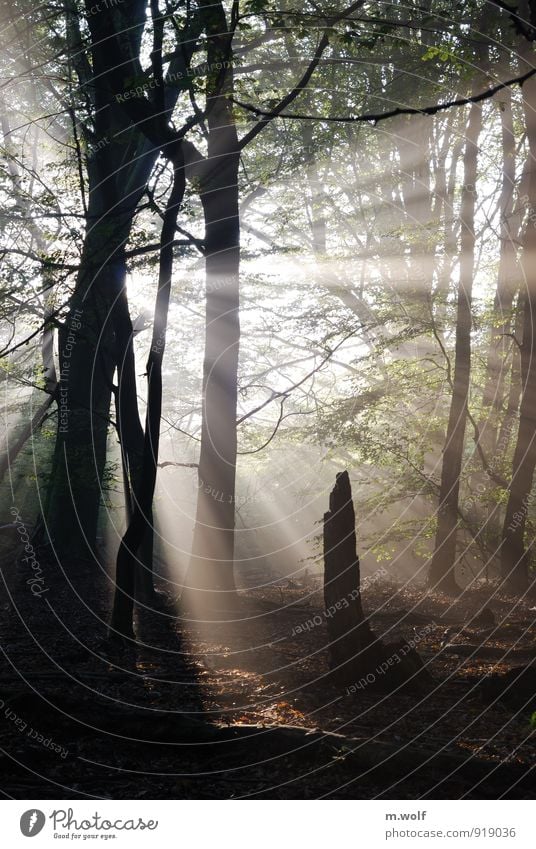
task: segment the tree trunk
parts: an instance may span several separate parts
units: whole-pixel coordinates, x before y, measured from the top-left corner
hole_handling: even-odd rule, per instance
[[[133,329],[125,289],[122,289],[116,301],[113,312],[113,324],[116,342],[117,382],[116,399],[116,416],[121,452],[127,519],[127,524],[131,521],[136,503],[140,505],[142,497],[144,434],[139,415],[133,339]],[[154,594],[152,562],[154,536],[152,504],[144,513],[145,529],[136,566],[136,581],[135,596],[149,602]]]
[[[536,290],[536,228],[534,224],[536,213],[536,81],[531,77],[523,87],[523,98],[526,128],[529,145],[529,182],[528,201],[529,213],[524,234],[522,255],[520,261],[524,284],[523,301],[523,336],[521,346],[521,371],[523,392],[520,406],[518,430],[512,468],[512,474],[501,542],[501,572],[503,579],[512,591],[519,593],[527,589],[529,582],[530,547],[525,549],[525,533],[527,516],[531,503],[531,492],[536,461]],[[527,57],[532,67],[532,50]]]
[[[510,371],[510,383],[503,416],[497,439],[497,453],[504,454],[509,448],[518,412],[522,388],[521,365],[521,354],[519,345],[513,341]],[[515,338],[521,340],[523,336],[524,313],[525,309],[524,304],[525,299],[522,292],[519,292],[516,307],[515,323],[513,329]]]
[[[185,183],[184,166],[180,143],[173,159],[174,173],[173,186],[167,203],[161,233],[159,276],[151,347],[147,364],[147,377],[148,393],[143,455],[140,481],[136,488],[132,516],[119,547],[116,566],[115,596],[111,622],[111,636],[132,639],[134,635],[132,625],[135,585],[139,551],[148,530],[157,475],[162,401],[162,365],[165,347],[173,262],[173,242],[178,214],[184,195]],[[168,155],[173,155],[173,151],[168,150]]]
[[[122,350],[115,333],[116,304],[126,302],[126,267],[124,248],[128,240],[136,208],[159,152],[130,121],[115,101],[112,82],[118,66],[125,75],[135,75],[145,20],[145,2],[135,0],[124,7],[115,4],[93,15],[88,1],[89,46],[82,41],[77,10],[70,1],[65,4],[69,62],[91,104],[87,124],[95,124],[86,140],[89,150],[87,161],[89,205],[86,216],[86,232],[80,268],[64,329],[60,334],[59,418],[52,472],[48,488],[44,518],[47,534],[59,557],[94,557],[99,511],[104,479],[111,396],[115,366],[128,360],[132,343],[126,340]],[[125,371],[124,366],[118,376],[121,382]],[[115,42],[114,33],[120,33],[122,37]],[[130,410],[139,419],[138,408]],[[126,396],[120,386],[120,398]]]
[[[444,323],[454,262],[458,251],[457,234],[457,221],[454,215],[454,201],[458,163],[463,153],[464,143],[463,135],[460,131],[460,121],[458,115],[456,122],[448,123],[446,131],[446,139],[439,157],[439,171],[436,190],[437,219],[439,222],[442,213],[443,223],[442,227],[443,257],[438,273],[437,284],[434,291],[435,310],[436,318],[440,324]],[[446,169],[446,163],[449,147],[451,148],[450,161],[448,175]],[[452,138],[452,146],[449,144]]]
[[[516,241],[519,235],[520,215],[513,217],[516,171],[515,146],[516,142],[514,133],[511,94],[507,88],[501,95],[502,177],[501,191],[499,201],[500,223],[500,253],[497,285],[494,303],[494,317],[486,366],[486,377],[482,400],[484,411],[484,420],[480,429],[483,450],[491,454],[495,453],[505,380],[505,361],[508,345],[507,334],[512,330],[512,311],[513,301],[519,285],[516,250]]]
[[[52,472],[48,488],[45,515],[47,535],[59,557],[90,558],[94,552],[105,465],[111,393],[115,361],[110,324],[107,320],[116,292],[125,285],[125,259],[115,257],[112,251],[103,256],[103,232],[97,226],[87,240],[76,290],[67,319],[59,334],[58,426]]]
[[[452,383],[452,396],[443,457],[435,548],[429,571],[429,581],[432,587],[454,593],[457,589],[455,577],[459,487],[462,464],[471,368],[471,306],[475,244],[474,221],[476,194],[478,143],[482,122],[481,105],[473,104],[470,109],[464,156],[464,180],[461,205],[461,249],[457,307],[455,355]]]
[[[206,329],[203,374],[202,424],[198,479],[198,497],[191,558],[186,583],[184,600],[201,610],[210,607],[226,607],[234,601],[235,585],[233,570],[234,548],[236,460],[237,454],[237,387],[240,332],[239,317],[239,280],[240,244],[238,170],[239,160],[238,141],[230,97],[233,85],[231,37],[222,5],[203,2],[205,25],[208,38],[207,57],[208,69],[223,65],[223,70],[209,73],[207,78],[208,126],[209,132],[207,166],[199,188],[205,220],[206,272]]]
[[[237,444],[236,424],[238,359],[240,334],[239,321],[239,248],[238,201],[236,187],[227,188],[225,176],[222,188],[210,190],[210,199],[205,200],[207,253],[206,264],[206,331],[203,373],[203,392],[202,425],[198,480],[199,490],[189,578],[189,586],[202,590],[214,590],[225,594],[218,601],[225,607],[235,589],[233,571],[236,458]],[[234,165],[226,170],[236,182],[236,170]]]
[[[531,495],[532,485],[536,463],[536,357],[534,331],[536,324],[536,292],[525,298],[524,319],[524,330],[521,356],[528,360],[527,376],[520,406],[520,416],[512,467],[512,473],[501,541],[501,574],[508,587],[515,593],[522,593],[527,589],[529,581],[530,546],[525,550],[525,535],[527,516],[533,500]],[[532,207],[536,211],[536,205]]]

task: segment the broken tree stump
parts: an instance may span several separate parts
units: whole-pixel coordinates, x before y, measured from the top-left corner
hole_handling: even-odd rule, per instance
[[[324,514],[324,595],[329,645],[330,667],[338,681],[345,682],[358,679],[362,672],[370,666],[372,646],[377,642],[365,618],[362,607],[360,589],[360,568],[356,547],[355,514],[348,471],[336,475],[336,483],[330,495],[329,511]]]
[[[346,686],[348,694],[367,687],[384,690],[392,690],[410,681],[429,679],[419,656],[412,646],[402,641],[385,644],[372,632],[362,607],[360,588],[360,568],[356,542],[355,515],[348,472],[337,473],[335,485],[330,495],[329,511],[324,514],[324,589],[325,611],[329,643],[328,647],[331,678],[338,686]]]

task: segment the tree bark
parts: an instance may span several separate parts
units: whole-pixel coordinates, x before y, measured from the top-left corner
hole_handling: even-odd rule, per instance
[[[120,409],[129,404],[129,415],[119,415],[119,435],[131,475],[139,465],[141,425],[136,400],[134,360],[126,294],[126,264],[124,254],[136,210],[159,151],[121,108],[115,98],[115,78],[119,72],[126,78],[136,76],[146,9],[145,0],[133,0],[124,6],[111,4],[95,15],[91,2],[87,2],[87,20],[90,32],[89,48],[82,41],[77,12],[70,0],[66,4],[66,28],[70,62],[89,103],[88,125],[93,121],[93,131],[87,132],[88,207],[84,245],[80,268],[63,335],[64,340],[74,328],[75,341],[60,379],[60,387],[68,414],[65,428],[59,422],[51,477],[46,501],[45,520],[48,536],[60,556],[86,557],[94,554],[104,472],[114,369],[118,363]],[[63,357],[60,333],[60,361]]]
[[[520,345],[513,341],[508,394],[506,401],[504,414],[501,423],[497,439],[497,447],[503,455],[510,446],[518,411],[522,391],[521,358]],[[516,308],[515,322],[513,328],[515,338],[521,340],[523,336],[524,312],[524,298],[523,293],[519,291]]]
[[[112,636],[132,639],[134,635],[132,626],[137,556],[148,530],[157,475],[162,401],[162,365],[165,348],[173,262],[173,243],[178,213],[184,196],[185,184],[184,165],[180,143],[175,151],[168,151],[168,155],[173,156],[174,177],[172,189],[166,207],[161,234],[159,274],[151,348],[147,364],[147,383],[148,389],[147,408],[141,476],[137,490],[131,519],[119,547],[116,566],[115,592],[110,631]]]
[[[324,514],[324,595],[329,643],[329,654],[330,666],[337,680],[356,681],[371,668],[370,649],[375,640],[362,609],[360,590],[360,568],[356,548],[355,515],[348,471],[336,475],[336,482],[329,499],[329,511]]]
[[[115,394],[117,428],[120,442],[127,520],[127,524],[132,520],[135,505],[141,503],[142,495],[143,473],[144,434],[139,415],[133,339],[134,335],[125,289],[122,289],[116,301],[113,312],[113,324],[116,341],[117,387]],[[145,529],[136,564],[135,596],[150,602],[154,592],[152,562],[154,536],[152,504],[143,514],[145,522]]]
[[[113,343],[107,318],[113,303],[113,296],[124,283],[125,275],[124,260],[102,256],[102,233],[99,239],[100,228],[95,228],[93,236],[87,239],[76,291],[66,321],[59,334],[59,357],[58,424],[52,471],[48,487],[44,519],[47,534],[57,556],[70,559],[89,558],[95,552],[98,518],[105,464],[111,394],[115,361],[112,350]]]
[[[532,542],[525,548],[525,533],[528,513],[531,505],[531,492],[536,464],[536,346],[535,330],[536,324],[536,229],[535,225],[536,207],[536,81],[531,77],[523,87],[523,98],[525,121],[529,146],[529,166],[528,215],[523,240],[523,247],[520,261],[523,278],[523,334],[521,346],[521,372],[523,392],[520,404],[518,429],[512,467],[512,472],[501,543],[501,574],[508,587],[515,593],[525,592],[529,584],[529,570]],[[532,66],[534,53],[526,46],[525,55]]]
[[[464,180],[461,205],[461,247],[459,281],[457,297],[456,335],[454,368],[452,380],[452,396],[443,457],[435,548],[429,571],[429,582],[432,587],[454,593],[457,589],[455,577],[457,528],[458,524],[458,503],[469,392],[471,363],[471,305],[474,265],[475,240],[474,223],[476,196],[478,141],[482,124],[481,105],[473,104],[470,109],[464,156]]]
[[[520,215],[513,217],[514,207],[516,168],[515,149],[516,143],[513,124],[511,93],[508,88],[501,95],[502,180],[499,201],[500,227],[500,251],[498,277],[493,312],[494,316],[486,365],[486,377],[482,400],[484,411],[484,419],[480,428],[482,446],[485,452],[494,454],[496,447],[505,380],[505,361],[508,345],[507,334],[512,330],[512,306],[519,282],[518,275],[516,241],[519,235]]]
[[[46,532],[57,555],[63,558],[90,558],[96,554],[95,545],[105,467],[111,396],[116,358],[116,342],[111,318],[116,300],[127,284],[124,248],[129,236],[135,210],[156,156],[138,130],[132,129],[114,100],[109,80],[119,57],[110,47],[115,31],[122,31],[121,54],[125,64],[133,68],[140,46],[145,17],[145,4],[140,0],[132,0],[128,9],[108,8],[95,15],[87,2],[90,36],[89,49],[83,45],[77,12],[69,1],[65,6],[69,64],[77,74],[80,85],[90,104],[89,124],[93,120],[93,131],[86,140],[90,151],[87,160],[89,202],[86,217],[86,232],[79,272],[65,325],[59,336],[59,417],[53,464],[44,513]]]
[[[233,570],[234,550],[236,462],[237,452],[237,387],[240,332],[239,317],[239,280],[240,244],[238,174],[239,157],[238,140],[230,98],[233,86],[232,65],[232,38],[222,4],[202,3],[208,41],[207,68],[222,67],[221,71],[210,71],[207,78],[208,126],[208,164],[199,186],[205,221],[206,281],[206,328],[203,373],[202,424],[198,479],[198,496],[191,559],[186,581],[184,600],[199,608],[230,606],[234,599],[235,585]]]

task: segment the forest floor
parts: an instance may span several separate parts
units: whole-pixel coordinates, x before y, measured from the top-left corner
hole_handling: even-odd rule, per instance
[[[459,600],[377,580],[363,592],[363,602],[375,633],[386,640],[412,640],[431,678],[388,694],[376,688],[381,677],[347,689],[335,686],[329,677],[326,622],[321,592],[312,585],[242,590],[236,619],[199,624],[177,617],[172,608],[138,614],[136,649],[112,650],[106,640],[112,585],[104,571],[96,576],[94,564],[78,564],[76,579],[67,580],[50,566],[43,569],[48,592],[35,597],[14,569],[3,568],[0,674],[0,740],[3,795],[15,798],[427,798],[533,798],[536,733],[530,718],[536,707],[536,614],[533,603],[509,598],[488,585],[465,593]],[[472,621],[490,599],[496,622],[486,629]],[[501,693],[504,672],[509,674],[513,685]]]

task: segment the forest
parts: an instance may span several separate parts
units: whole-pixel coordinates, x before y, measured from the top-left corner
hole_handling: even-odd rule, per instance
[[[0,0],[0,359],[4,415],[0,454],[0,790],[3,799],[534,799],[536,736],[536,2],[397,0]]]

